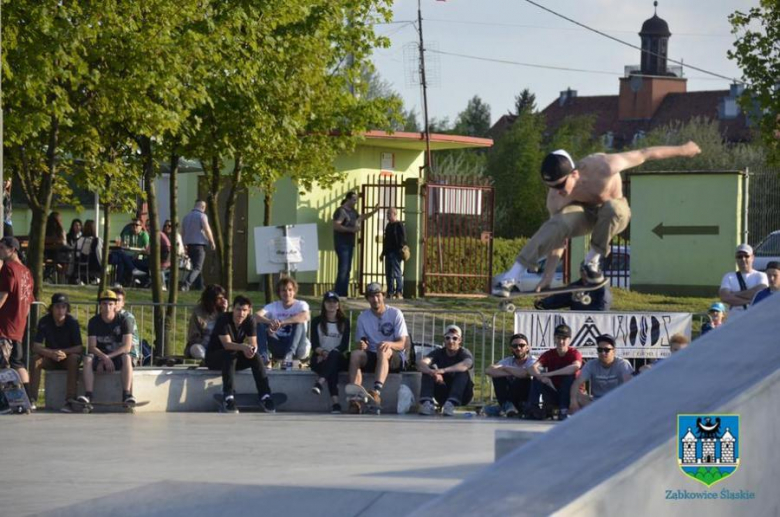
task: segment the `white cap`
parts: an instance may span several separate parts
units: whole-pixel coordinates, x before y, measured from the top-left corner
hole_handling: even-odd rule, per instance
[[[445,335],[447,334],[454,333],[458,335],[460,337],[462,337],[462,332],[460,327],[456,325],[452,324],[454,325],[449,325],[446,329],[444,333]]]
[[[574,162],[572,158],[568,152],[562,149],[558,149],[560,150],[553,151],[551,154],[563,156],[567,158],[570,163],[572,170],[576,169],[575,163]]]
[[[753,249],[750,245],[746,244],[741,244],[736,248],[736,253],[745,253],[751,256],[753,255]]]

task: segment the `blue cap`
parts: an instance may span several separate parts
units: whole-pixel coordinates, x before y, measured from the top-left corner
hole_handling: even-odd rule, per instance
[[[715,311],[723,313],[726,313],[726,308],[724,304],[720,302],[714,302],[710,307],[708,311],[709,312]]]
[[[338,294],[334,291],[327,291],[323,296],[323,301],[332,300],[336,300],[338,301],[340,299]]]

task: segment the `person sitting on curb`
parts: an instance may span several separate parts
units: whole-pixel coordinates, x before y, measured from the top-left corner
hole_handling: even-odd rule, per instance
[[[312,349],[310,362],[311,368],[318,376],[312,389],[313,393],[319,395],[327,384],[331,400],[331,413],[340,414],[342,409],[339,402],[338,383],[339,371],[346,368],[346,361],[345,354],[349,346],[350,332],[350,321],[342,309],[338,293],[334,291],[327,291],[323,297],[320,315],[314,318],[312,324]]]
[[[446,329],[444,335],[444,347],[435,349],[417,362],[417,369],[422,373],[419,414],[429,416],[434,414],[436,409],[434,403],[441,405],[443,416],[453,416],[456,407],[466,405],[473,399],[473,382],[471,378],[471,371],[474,362],[472,353],[462,346],[462,330],[456,325],[449,325]]]
[[[715,302],[710,307],[708,311],[709,321],[704,323],[701,328],[700,335],[701,336],[714,329],[718,328],[725,322],[726,308],[724,304],[720,302]]]
[[[70,413],[74,411],[70,401],[76,398],[80,362],[84,351],[79,323],[70,313],[70,305],[67,296],[61,293],[55,293],[52,297],[48,313],[39,320],[35,337],[33,341],[33,350],[36,354],[33,359],[31,373],[31,392],[37,395],[41,376],[41,370],[67,370],[66,391],[65,404],[61,407],[61,412]],[[34,405],[38,400],[30,400]]]
[[[685,335],[677,333],[671,336],[669,342],[670,354],[673,355],[687,347],[690,343],[690,341]],[[653,363],[642,366],[639,370],[639,373],[642,373],[654,367],[662,362],[663,358],[662,358],[653,362]]]
[[[559,420],[566,420],[570,401],[570,389],[582,365],[582,357],[579,351],[569,346],[571,339],[571,328],[567,325],[561,324],[555,327],[554,336],[556,348],[547,351],[531,366],[531,374],[533,378],[526,414],[528,418],[540,420],[545,418],[546,413],[537,406],[541,395],[545,406],[557,405],[559,409]],[[544,367],[547,371],[541,372],[540,367]]]
[[[362,385],[362,371],[375,372],[374,388],[368,391],[377,406],[381,406],[381,391],[388,374],[401,371],[405,357],[405,345],[408,332],[403,314],[399,309],[386,305],[381,284],[373,282],[366,287],[365,296],[370,306],[359,315],[357,322],[357,347],[349,355],[349,383]],[[360,405],[350,401],[350,412],[359,413]]]
[[[531,367],[536,360],[530,352],[530,345],[526,336],[520,332],[511,336],[509,346],[511,355],[502,359],[497,363],[487,368],[485,373],[491,378],[501,414],[507,417],[517,417],[519,413],[518,409],[522,409],[526,405],[531,387]]]
[[[221,370],[223,386],[223,405],[220,411],[228,413],[238,413],[235,398],[234,383],[235,371],[251,368],[259,398],[261,410],[270,413],[275,413],[275,404],[271,396],[271,391],[265,366],[257,351],[256,328],[254,320],[251,316],[252,304],[247,297],[239,295],[234,298],[232,311],[221,314],[215,325],[206,354],[206,364],[209,370]]]
[[[132,394],[133,376],[133,360],[130,354],[132,349],[133,339],[133,330],[129,320],[118,313],[117,306],[118,297],[113,290],[104,290],[99,297],[99,313],[90,319],[88,325],[88,353],[84,358],[83,376],[85,395],[80,396],[75,400],[83,405],[87,405],[91,402],[94,384],[94,373],[112,373],[118,370],[121,371],[122,401],[125,406],[131,407],[135,405],[136,401]]]
[[[229,303],[226,290],[218,284],[209,284],[204,289],[201,295],[199,303],[194,308],[190,318],[188,326],[187,341],[184,352],[185,357],[201,360],[205,359],[206,352],[217,318],[228,310]]]
[[[608,334],[603,334],[596,338],[598,359],[588,361],[581,370],[579,375],[570,388],[570,397],[569,414],[573,414],[580,410],[612,390],[632,379],[633,375],[633,368],[629,362],[622,358],[616,357],[615,338]],[[590,395],[581,392],[580,388],[586,381],[590,381]]]
[[[120,286],[115,286],[113,290],[117,296],[116,310],[118,314],[128,320],[133,334],[132,346],[130,354],[134,366],[141,366],[143,360],[138,327],[136,319],[134,315],[129,310],[125,309],[126,299],[126,294],[124,288]]]
[[[267,364],[272,359],[283,359],[282,369],[291,369],[293,359],[303,360],[309,356],[311,346],[306,336],[306,325],[310,318],[310,311],[308,303],[302,300],[297,300],[298,285],[294,278],[284,277],[277,282],[276,291],[280,299],[267,305],[258,311],[254,318],[258,327],[257,331],[259,352]]]
[[[768,282],[768,287],[758,292],[753,299],[750,306],[752,306],[780,290],[780,262],[774,261],[770,261],[767,265],[765,272]]]

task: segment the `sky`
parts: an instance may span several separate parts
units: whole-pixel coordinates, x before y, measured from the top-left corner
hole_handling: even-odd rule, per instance
[[[616,95],[625,65],[639,65],[640,51],[581,28],[524,0],[421,0],[427,66],[431,76],[428,94],[429,116],[439,119],[446,117],[452,122],[475,94],[490,106],[492,122],[513,109],[515,96],[526,87],[535,95],[540,111],[569,87],[580,95]],[[746,11],[758,5],[758,0],[659,0],[658,16],[667,21],[671,33],[668,57],[731,78],[741,78],[738,66],[726,56],[735,41],[727,16],[737,10]],[[373,61],[381,78],[403,97],[406,108],[416,108],[418,121],[422,121],[422,95],[420,86],[412,84],[416,48],[407,48],[417,42],[416,24],[417,14],[417,0],[395,0],[393,23],[377,26],[377,33],[388,37],[392,43],[388,49],[376,49]],[[635,45],[640,46],[639,32],[644,21],[654,15],[653,0],[534,0],[539,4],[588,26]],[[727,89],[730,82],[686,67],[683,75],[688,78],[688,91]],[[553,70],[451,56],[443,52],[504,61],[586,70],[599,73]]]

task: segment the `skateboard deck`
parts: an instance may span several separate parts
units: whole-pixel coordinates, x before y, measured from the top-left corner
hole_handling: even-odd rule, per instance
[[[29,414],[31,411],[31,404],[17,371],[11,368],[0,369],[0,398],[5,400],[3,406],[7,406],[8,412],[16,414]]]
[[[597,290],[603,287],[609,283],[609,279],[604,279],[601,283],[584,285],[578,284],[570,284],[560,287],[547,289],[540,291],[526,291],[528,292],[515,291],[511,292],[508,298],[492,295],[502,300],[499,304],[500,310],[515,311],[515,305],[510,301],[515,298],[526,297],[545,297],[560,294],[572,293],[582,305],[589,305],[591,302],[591,298],[588,292]]]
[[[345,393],[350,404],[355,403],[359,409],[359,414],[368,412],[377,415],[381,414],[381,406],[376,404],[375,400],[362,385],[355,384],[347,384],[345,388]]]
[[[261,411],[259,398],[257,394],[244,393],[240,394],[234,394],[234,398],[236,402],[236,406],[239,410],[246,411]],[[275,392],[277,393],[271,393],[271,398],[277,408],[286,402],[289,399],[285,393]],[[215,393],[213,397],[220,407],[223,402],[223,393]]]
[[[119,401],[115,402],[98,402],[92,401],[88,404],[82,403],[75,399],[71,399],[66,401],[77,407],[80,407],[83,413],[91,413],[94,407],[123,407],[127,413],[134,413],[136,407],[142,407],[149,404],[151,401],[138,401],[132,405],[127,405],[123,402]]]

